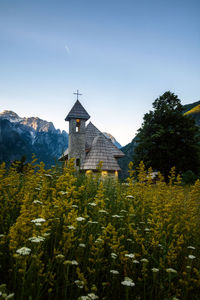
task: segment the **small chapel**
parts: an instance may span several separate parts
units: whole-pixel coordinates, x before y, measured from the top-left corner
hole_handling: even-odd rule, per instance
[[[63,155],[59,159],[59,161],[66,161],[72,158],[76,159],[75,160],[75,165],[78,170],[86,172],[88,174],[97,172],[97,169],[100,162],[102,163],[101,171],[103,176],[108,176],[118,177],[118,172],[121,171],[117,160],[125,155],[124,153],[114,145],[112,141],[108,138],[90,122],[86,125],[86,121],[89,121],[90,116],[80,102],[77,94],[77,100],[72,108],[64,120],[69,122],[69,135],[68,148],[64,151]]]

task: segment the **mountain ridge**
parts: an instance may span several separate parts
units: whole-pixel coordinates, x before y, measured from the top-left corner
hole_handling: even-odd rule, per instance
[[[8,162],[21,159],[24,154],[30,162],[33,153],[35,154],[39,161],[43,161],[47,167],[50,167],[64,152],[68,146],[68,134],[65,130],[55,129],[54,124],[45,120],[43,120],[37,117],[21,117],[13,111],[9,110],[5,110],[0,113],[0,162],[4,161],[8,163]],[[104,133],[119,149],[121,146],[112,135],[108,133]]]
[[[6,110],[0,113],[0,161],[11,162],[9,161],[19,160],[24,154],[29,162],[30,161],[34,152],[39,161],[43,161],[47,167],[51,166],[63,152],[68,145],[68,135],[66,131],[60,131],[60,129],[55,129],[53,123],[41,119],[37,117],[27,117],[22,118],[13,111]]]

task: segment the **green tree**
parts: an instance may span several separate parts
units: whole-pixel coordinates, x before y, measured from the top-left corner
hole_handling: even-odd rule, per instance
[[[138,130],[137,141],[134,153],[134,161],[137,165],[142,160],[144,161],[145,165],[159,171],[164,175],[166,180],[167,180],[171,167],[175,166],[177,172],[182,173],[190,170],[197,174],[198,174],[200,165],[199,161],[200,157],[200,146],[199,129],[192,118],[183,114],[183,107],[178,97],[169,91],[167,91],[153,102],[153,110],[144,115],[142,127]]]

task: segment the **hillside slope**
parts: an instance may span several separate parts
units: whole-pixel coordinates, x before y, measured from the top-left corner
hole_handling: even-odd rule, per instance
[[[184,105],[184,109],[188,109],[184,111],[185,116],[186,115],[190,115],[195,121],[198,126],[200,126],[200,101],[196,102],[192,104],[185,107]]]

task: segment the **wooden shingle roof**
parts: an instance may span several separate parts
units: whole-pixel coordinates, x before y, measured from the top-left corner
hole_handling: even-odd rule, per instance
[[[67,148],[64,152],[58,159],[59,161],[63,161],[67,159],[68,157],[69,149]]]
[[[101,131],[98,130],[93,124],[94,123],[89,122],[89,123],[86,128],[86,150],[89,150],[91,148],[92,144],[92,143],[94,139],[97,135],[101,134]]]
[[[65,119],[65,121],[69,121],[71,119],[82,119],[87,121],[90,117],[90,116],[84,108],[79,101],[78,99],[68,114]]]
[[[92,146],[89,152],[86,156],[85,160],[81,168],[81,169],[86,170],[96,170],[101,160],[103,163],[102,170],[113,171],[117,171],[121,170],[112,152],[110,152],[106,144],[106,140],[103,134],[100,133],[100,134],[95,137],[92,143]]]
[[[125,154],[112,143],[111,139],[108,138],[99,130],[90,122],[87,126],[86,129],[86,150],[88,150],[91,148],[92,144],[92,143],[94,139],[97,135],[102,135],[104,139],[109,152],[112,153],[113,156],[118,157],[123,157],[124,155]]]

